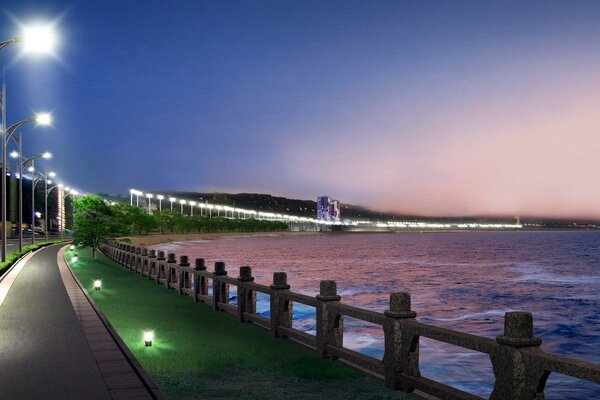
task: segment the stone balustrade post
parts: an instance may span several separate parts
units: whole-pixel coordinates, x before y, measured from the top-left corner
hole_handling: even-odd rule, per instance
[[[156,259],[157,257],[156,250],[150,250],[149,253],[148,257],[147,274],[148,279],[152,279],[151,277],[152,267],[156,268]]]
[[[124,256],[122,261],[121,264],[126,267],[128,265],[130,257],[130,248],[131,246],[127,244],[125,244],[124,249]]]
[[[169,284],[175,280],[177,264],[176,254],[174,253],[168,253],[167,256],[167,265],[165,269],[166,287],[168,289],[170,288]]]
[[[141,247],[135,247],[135,252],[130,265],[130,269],[135,272],[136,272],[139,264],[140,264],[141,260]]]
[[[135,269],[138,274],[143,274],[143,272],[147,265],[148,261],[148,250],[145,246],[141,248],[140,260],[140,264],[139,269]]]
[[[220,309],[218,302],[219,303],[229,303],[229,284],[218,280],[218,276],[226,276],[227,272],[225,268],[225,263],[220,261],[215,263],[213,275],[213,309],[216,311],[224,311]]]
[[[420,377],[419,362],[419,337],[414,330],[406,321],[415,321],[416,313],[411,308],[411,297],[409,293],[405,292],[390,293],[389,310],[384,312],[386,319],[383,326],[385,341],[385,348],[383,360],[385,373],[385,383],[388,388],[395,390],[402,390],[406,392],[412,392],[415,388],[404,382],[402,375],[409,376]]]
[[[166,262],[165,255],[164,251],[158,251],[158,255],[156,260],[156,264],[155,283],[160,284],[161,269],[165,268],[166,270]]]
[[[292,325],[293,305],[292,301],[283,299],[280,294],[285,291],[289,291],[290,287],[287,281],[287,274],[284,272],[273,272],[273,284],[269,286],[272,290],[270,298],[270,326],[271,334],[275,337],[286,337],[280,330],[279,327],[290,328]]]
[[[194,290],[195,296],[195,302],[199,301],[198,295],[208,296],[208,289],[207,278],[203,276],[195,276],[195,282],[194,280],[195,286]],[[195,265],[194,269],[197,271],[206,271],[205,260],[202,258],[195,258]]]
[[[533,335],[533,317],[531,313],[525,312],[506,312],[504,320],[504,334],[495,338],[500,347],[490,355],[493,369],[496,380],[490,400],[544,400],[544,388],[549,372],[541,368],[531,356],[541,351],[539,347],[543,340]]]
[[[116,261],[120,264],[122,265],[123,263],[125,252],[125,246],[123,243],[119,243],[118,249],[118,257]]]
[[[240,282],[238,285],[238,317],[241,322],[250,322],[244,318],[244,313],[252,314],[256,314],[256,292],[247,287],[245,283],[254,281],[254,277],[252,275],[252,271],[250,266],[241,266],[239,269],[239,277],[236,279]]]
[[[323,358],[329,358],[336,359],[336,357],[328,352],[327,346],[343,347],[343,315],[337,313],[333,307],[340,302],[341,298],[337,293],[336,281],[330,280],[322,280],[320,283],[320,293],[315,297],[319,302],[316,308],[316,316],[317,330],[316,334],[317,346],[317,353]]]
[[[184,256],[180,256],[180,259],[179,266],[177,269],[177,288],[179,295],[183,294],[184,280],[184,278],[187,273],[184,273],[181,268],[186,268],[190,266],[190,264],[188,260],[188,256],[182,255]]]

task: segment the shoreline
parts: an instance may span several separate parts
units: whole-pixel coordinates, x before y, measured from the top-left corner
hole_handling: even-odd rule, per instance
[[[312,231],[294,232],[284,231],[282,232],[232,232],[210,233],[167,234],[161,234],[142,236],[127,237],[133,246],[152,246],[165,243],[201,240],[214,240],[235,237],[272,237],[295,236],[305,236],[309,235],[322,234],[322,232]]]
[[[363,234],[413,234],[417,233],[421,234],[452,233],[499,233],[503,232],[507,233],[544,232],[581,232],[585,231],[592,232],[596,230],[582,229],[523,229],[515,230],[511,229],[495,230],[483,229],[479,230],[457,229],[445,229],[441,230],[408,230],[386,231],[309,231],[253,232],[231,232],[209,233],[166,234],[157,234],[142,236],[127,237],[131,244],[135,246],[153,246],[165,243],[193,241],[200,240],[215,240],[228,238],[261,237],[277,237],[300,236],[316,235]]]

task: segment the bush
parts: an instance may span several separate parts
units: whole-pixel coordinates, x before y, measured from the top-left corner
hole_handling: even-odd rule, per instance
[[[6,271],[20,258],[24,255],[31,251],[33,251],[46,246],[62,242],[60,239],[56,241],[38,243],[30,245],[23,247],[21,251],[16,251],[9,254],[8,255],[5,262],[0,263],[0,277],[3,276]]]

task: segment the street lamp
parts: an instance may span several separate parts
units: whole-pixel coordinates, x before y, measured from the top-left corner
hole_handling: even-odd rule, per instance
[[[51,158],[51,153],[47,152],[38,154],[32,157],[23,160],[21,135],[19,135],[19,152],[13,151],[10,155],[14,158],[19,158],[19,232],[19,251],[22,251],[23,233],[22,235],[23,217],[23,189],[22,185],[23,181],[23,171],[30,163],[31,165],[29,171],[32,172],[32,243],[34,243],[34,229],[35,227],[33,214],[34,210],[35,190],[34,191],[35,183],[35,175],[34,160],[38,158]],[[47,175],[37,172],[41,175],[43,175],[45,180],[50,176],[54,176],[53,172]]]
[[[193,216],[193,208],[196,204],[196,202],[194,201],[189,201],[190,206],[191,216]]]
[[[179,202],[181,206],[181,210],[180,211],[182,215],[183,213],[183,207],[186,203],[186,200],[181,199]]]
[[[173,203],[177,201],[178,200],[174,197],[170,197],[169,199],[171,212],[172,210],[173,212]]]
[[[54,47],[56,43],[56,36],[52,25],[35,25],[37,26],[24,27],[22,35],[14,37],[8,40],[0,42],[0,50],[14,43],[23,42],[25,46],[24,49],[26,53],[52,53]],[[31,121],[27,120],[12,126],[14,129],[11,133],[6,127],[6,85],[3,81],[0,96],[0,112],[1,116],[0,131],[2,138],[2,209],[1,216],[2,230],[1,235],[2,249],[2,262],[6,261],[6,231],[7,225],[6,206],[7,202],[6,171],[6,155],[9,138],[15,130],[23,124]],[[45,118],[40,122],[46,122]]]
[[[47,208],[49,195],[55,188],[59,188],[64,186],[61,184],[55,184],[55,185],[48,188],[46,184],[45,191],[45,232],[46,230],[45,236],[47,242],[48,240],[48,206]],[[52,172],[47,175],[54,177],[56,175]],[[49,184],[52,182],[48,179],[47,184]],[[72,250],[74,249],[73,244],[71,249]]]
[[[57,36],[53,24],[38,25],[24,26],[22,28],[22,34],[0,43],[0,50],[12,44],[22,42],[24,45],[24,50],[26,53],[51,54],[56,46],[57,42]]]
[[[147,193],[146,196],[148,200],[148,206],[147,204],[148,210],[148,214],[151,214],[151,199],[153,198],[153,194],[149,193]]]
[[[31,228],[32,232],[32,244],[35,244],[35,188],[39,180],[43,179],[45,183],[45,187],[47,188],[48,180],[48,175],[35,170],[35,159],[39,158],[43,158],[48,159],[52,157],[51,153],[45,152],[29,158],[24,161],[22,165],[25,167],[30,162],[31,166],[28,170],[32,173],[31,196],[32,218],[32,224]],[[36,179],[36,172],[41,177]]]
[[[8,199],[6,186],[7,160],[6,156],[8,143],[12,139],[16,144],[18,148],[18,153],[14,152],[10,154],[19,156],[19,213],[20,217],[19,236],[19,250],[22,249],[22,180],[23,173],[22,146],[22,132],[20,128],[27,123],[32,122],[36,122],[40,125],[50,125],[52,121],[51,115],[47,113],[42,113],[30,117],[14,124],[7,128],[2,130],[2,197],[2,210],[1,214],[2,220],[2,261],[5,261],[6,253],[6,226],[7,220],[6,211]],[[6,127],[5,114],[5,85],[3,82],[2,101],[2,127]],[[16,130],[19,130],[19,137],[15,136]]]
[[[133,206],[133,195],[136,195],[136,206],[139,207],[139,196],[144,194],[143,193],[143,192],[133,189],[130,189],[130,196],[131,194],[130,201],[130,205]]]
[[[162,195],[158,195],[156,196],[159,201],[159,212],[162,211],[162,201],[164,198],[164,196]]]

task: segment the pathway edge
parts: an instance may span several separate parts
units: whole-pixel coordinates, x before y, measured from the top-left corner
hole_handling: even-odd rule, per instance
[[[93,309],[115,342],[119,349],[124,355],[126,359],[140,379],[143,384],[152,396],[158,400],[166,400],[166,398],[129,349],[105,316],[100,310],[75,274],[66,260],[66,256],[65,249],[69,246],[63,246],[58,253],[58,261],[63,263],[66,265],[69,272]]]

